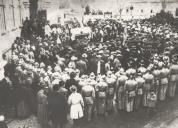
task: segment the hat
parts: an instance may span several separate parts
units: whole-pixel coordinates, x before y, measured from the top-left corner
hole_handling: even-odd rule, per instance
[[[74,85],[73,84],[70,88],[71,93],[72,92],[76,92],[77,91],[77,87]]]
[[[163,67],[164,63],[163,62],[159,62],[158,65],[158,67]]]
[[[111,75],[112,73],[112,71],[108,71],[107,74],[107,75]]]
[[[82,55],[83,58],[87,58],[87,54],[85,53],[83,54]]]
[[[93,73],[94,72],[90,73],[90,78],[94,79],[95,78],[95,74]]]
[[[74,56],[72,56],[71,59],[72,61],[76,61],[78,58]]]
[[[56,85],[59,84],[60,80],[58,79],[56,79],[52,81],[52,85]]]
[[[102,56],[101,55],[97,55],[97,58],[101,58]]]
[[[18,65],[20,65],[24,64],[24,60],[22,59],[20,59],[18,63]]]
[[[52,70],[52,67],[50,66],[47,67],[48,70]]]
[[[61,67],[59,66],[55,66],[54,71],[59,72],[61,72]]]
[[[59,72],[54,72],[52,75],[52,77],[57,78],[61,77],[60,76]]]
[[[40,68],[44,68],[45,66],[45,65],[42,61],[40,64]]]
[[[39,63],[37,62],[35,62],[34,66],[37,67],[39,67]]]
[[[130,70],[130,74],[132,74],[132,75],[136,73],[136,70],[132,68]]]
[[[164,60],[169,60],[169,57],[167,56],[163,56],[163,60],[166,61]]]
[[[5,118],[4,115],[0,115],[0,122],[4,122]]]

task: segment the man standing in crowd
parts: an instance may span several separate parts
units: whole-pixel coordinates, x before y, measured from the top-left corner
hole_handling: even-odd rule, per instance
[[[69,96],[71,94],[70,89],[71,86],[74,85],[78,88],[76,89],[79,89],[78,83],[75,79],[76,75],[75,72],[71,72],[70,77],[70,79],[66,81],[66,82],[65,86],[68,91]],[[79,90],[78,90],[79,92],[81,91]]]
[[[93,68],[93,72],[97,75],[103,75],[105,72],[105,64],[103,60],[102,61],[102,57],[103,56],[99,55],[98,54],[96,62],[94,62],[94,64],[92,68]]]
[[[93,86],[88,83],[84,83],[87,84],[82,88],[82,92],[81,93],[83,97],[85,106],[84,111],[84,115],[86,116],[86,120],[89,121],[91,121],[92,112],[95,99],[95,90]]]
[[[61,127],[59,128],[63,128],[65,123],[67,122],[67,103],[66,99],[63,95],[58,92],[59,88],[59,85],[57,84],[53,86],[53,89],[51,93],[50,91],[47,97],[48,103],[49,121],[50,120],[51,120],[53,128],[58,128],[59,125]]]

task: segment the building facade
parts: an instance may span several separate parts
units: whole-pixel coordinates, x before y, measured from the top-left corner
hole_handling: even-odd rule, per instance
[[[11,45],[16,37],[19,36],[20,36],[21,31],[20,27],[27,16],[28,18],[29,16],[29,0],[0,0],[0,53],[3,53],[7,51],[11,46]]]
[[[9,31],[11,31],[19,28],[19,26],[21,26],[25,18],[25,17],[29,17],[29,4],[28,0],[0,0],[0,34],[5,33]]]

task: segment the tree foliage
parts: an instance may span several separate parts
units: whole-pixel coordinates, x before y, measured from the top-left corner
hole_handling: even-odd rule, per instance
[[[151,18],[150,19],[153,23],[160,24],[167,24],[165,23],[172,25],[174,24],[174,19],[173,15],[169,12],[166,12],[162,10],[161,11]]]

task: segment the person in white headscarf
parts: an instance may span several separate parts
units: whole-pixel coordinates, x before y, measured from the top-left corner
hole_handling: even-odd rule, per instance
[[[74,124],[73,123],[74,127],[78,127],[79,126],[79,122],[82,117],[84,116],[83,112],[84,102],[82,97],[80,93],[77,92],[77,87],[74,85],[73,84],[70,88],[71,93],[72,92],[68,99],[68,103],[70,107],[70,118],[73,120]]]

